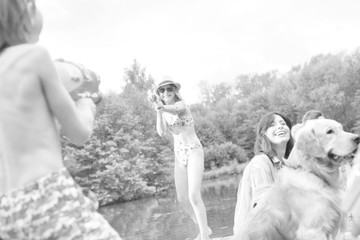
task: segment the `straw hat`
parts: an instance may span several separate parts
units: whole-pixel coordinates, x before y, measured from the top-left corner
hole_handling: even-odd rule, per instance
[[[180,90],[181,86],[179,83],[173,81],[171,78],[167,77],[162,79],[164,80],[160,82],[155,89],[156,93],[157,92],[159,91],[157,90],[163,86],[168,85],[173,85],[178,89],[176,90]]]

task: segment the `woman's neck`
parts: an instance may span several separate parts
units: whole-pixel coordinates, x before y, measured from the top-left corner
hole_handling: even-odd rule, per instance
[[[283,159],[285,157],[286,149],[286,144],[284,145],[285,144],[280,144],[282,145],[273,146],[274,150],[275,150],[276,154],[279,159]]]
[[[175,104],[176,101],[175,100],[171,100],[169,101],[164,101],[165,105],[171,105]]]

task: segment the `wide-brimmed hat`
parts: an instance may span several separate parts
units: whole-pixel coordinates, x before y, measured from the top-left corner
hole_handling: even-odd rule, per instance
[[[159,91],[157,90],[163,86],[168,85],[173,85],[178,89],[176,90],[180,90],[181,86],[179,83],[175,82],[172,80],[168,78],[166,78],[166,79],[160,82],[155,89],[156,92]]]

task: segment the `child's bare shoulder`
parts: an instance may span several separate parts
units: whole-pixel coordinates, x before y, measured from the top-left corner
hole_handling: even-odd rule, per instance
[[[50,56],[48,50],[44,47],[40,45],[28,44],[27,43],[24,47],[24,53],[30,57],[30,58],[34,58],[34,60],[40,60],[44,59],[45,60],[49,60],[50,58]]]
[[[19,45],[12,47],[10,47],[3,52],[0,56],[0,66],[5,66],[9,67],[14,66],[23,66],[23,62],[27,64],[25,65],[40,64],[42,60],[45,61],[50,60],[50,57],[48,51],[43,47],[38,45],[30,44],[21,44],[23,45]]]

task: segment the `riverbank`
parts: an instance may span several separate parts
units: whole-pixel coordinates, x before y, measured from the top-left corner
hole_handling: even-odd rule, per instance
[[[215,179],[218,178],[226,176],[242,174],[248,162],[239,164],[240,163],[235,162],[227,166],[224,166],[218,169],[214,169],[209,171],[204,172],[203,180]]]
[[[227,236],[227,237],[213,238],[211,239],[214,240],[232,240],[233,236]]]
[[[210,171],[205,171],[203,177],[203,183],[206,184],[206,182],[220,178],[224,178],[228,177],[241,175],[245,168],[248,163],[249,162],[239,164],[235,161],[229,165],[221,167],[221,168],[209,170]],[[126,201],[120,200],[121,201],[118,200],[104,204],[100,204],[101,207],[104,207],[112,205],[139,200],[144,199],[155,197],[163,197],[169,194],[169,192],[170,192],[174,191],[175,187],[174,182],[173,182],[165,190],[153,193],[145,194],[139,197],[130,199]]]
[[[345,234],[344,234],[342,239],[339,240],[354,240],[354,239],[351,234],[350,232],[345,232]],[[211,238],[211,240],[233,240],[234,236],[228,236],[224,237],[216,238]]]

